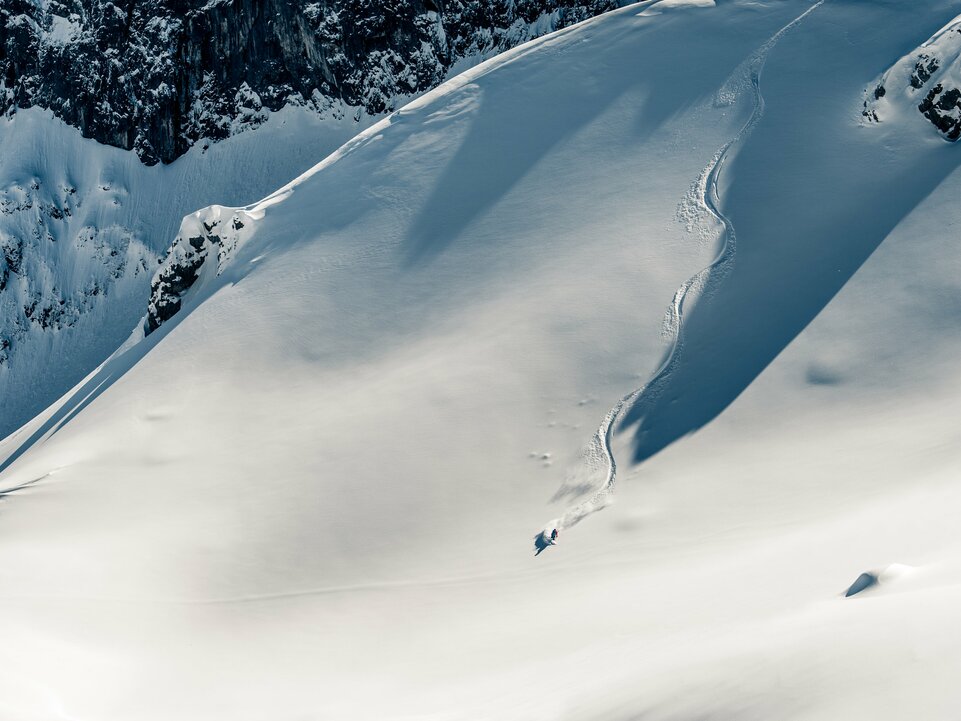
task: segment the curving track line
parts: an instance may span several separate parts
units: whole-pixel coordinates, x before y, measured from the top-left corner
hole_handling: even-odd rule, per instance
[[[608,469],[605,482],[585,501],[569,509],[563,516],[547,524],[544,529],[535,539],[535,546],[554,528],[562,529],[571,527],[590,514],[603,508],[614,489],[617,475],[617,464],[612,448],[614,430],[624,411],[654,391],[657,385],[669,376],[679,361],[679,351],[683,345],[683,318],[685,302],[693,289],[707,294],[725,274],[733,262],[736,246],[736,236],[734,226],[720,208],[718,180],[730,150],[750,135],[763,116],[765,105],[760,86],[761,75],[769,53],[781,38],[827,0],[819,0],[779,30],[752,54],[734,73],[737,82],[749,81],[753,95],[754,108],[750,117],[737,133],[717,151],[701,175],[698,182],[701,205],[723,226],[719,253],[710,264],[685,281],[674,294],[668,313],[668,326],[673,329],[671,345],[661,365],[646,384],[621,398],[607,414],[592,438],[586,453],[589,462],[605,461]]]

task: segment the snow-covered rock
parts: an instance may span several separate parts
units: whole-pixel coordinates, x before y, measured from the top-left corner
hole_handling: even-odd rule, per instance
[[[890,69],[884,73],[865,99],[863,114],[868,120],[877,122],[885,120],[898,113],[920,112],[948,140],[955,141],[961,138],[961,16],[950,22],[914,51],[903,57]]]
[[[151,283],[151,293],[144,326],[145,334],[151,333],[180,310],[184,298],[196,285],[208,261],[214,264],[213,273],[219,275],[231,255],[253,233],[255,215],[242,209],[232,209],[221,206],[211,206],[184,219],[177,237],[163,260]]]

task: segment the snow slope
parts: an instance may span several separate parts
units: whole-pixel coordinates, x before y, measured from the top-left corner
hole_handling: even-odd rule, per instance
[[[3,713],[22,719],[630,719],[953,718],[957,702],[959,566],[957,467],[958,243],[960,156],[917,116],[862,127],[862,94],[893,63],[960,12],[956,2],[885,3],[734,2],[709,7],[673,2],[632,6],[538,41],[471,70],[380,123],[259,204],[193,220],[244,213],[246,234],[223,263],[208,260],[179,312],[144,340],[138,335],[81,385],[1,445],[4,464],[0,505],[0,657],[11,671],[0,682]],[[618,466],[616,495],[604,494],[609,468],[590,439],[617,401],[634,389],[609,437]],[[572,509],[585,522],[565,528],[558,546],[533,557],[530,536]],[[599,490],[604,511],[587,517],[576,511]],[[864,572],[878,582],[844,597]]]
[[[358,125],[350,120],[321,119],[303,108],[289,108],[272,116],[262,128],[204,149],[199,146],[171,166],[145,168],[133,154],[80,138],[80,133],[36,108],[0,120],[0,437],[6,436],[46,407],[105,359],[127,336],[142,314],[158,257],[168,246],[183,215],[212,202],[245,203],[269,192],[351,137]]]
[[[448,7],[442,20],[433,10],[419,16],[415,5],[389,8],[355,2],[339,13],[318,2],[303,8],[281,3],[284,23],[250,29],[249,18],[272,9],[259,5],[207,6],[191,15],[185,31],[177,4],[134,0],[120,24],[114,4],[95,2],[71,11],[59,2],[0,8],[0,92],[8,104],[38,106],[22,111],[10,105],[0,121],[0,439],[20,427],[102,362],[126,336],[140,314],[155,265],[184,215],[210,203],[241,204],[260,198],[319,161],[359,131],[445,77],[504,50],[605,9],[605,0],[570,5],[546,0],[499,7]],[[142,161],[177,160],[170,168],[146,168],[127,155],[84,139],[81,135],[135,150]],[[81,129],[78,133],[38,108],[49,108]],[[314,81],[337,89],[332,95],[310,90]],[[426,31],[429,43],[416,39]]]

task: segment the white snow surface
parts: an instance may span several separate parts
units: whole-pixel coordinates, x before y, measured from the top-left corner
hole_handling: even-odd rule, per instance
[[[640,14],[646,16],[657,14],[664,10],[686,7],[715,7],[715,0],[656,0],[655,2],[646,5]]]
[[[245,212],[253,223],[224,264],[210,264],[178,315],[144,340],[137,335],[86,380],[0,446],[0,606],[0,716],[18,720],[398,719],[599,720],[956,718],[961,657],[961,539],[958,534],[961,276],[959,150],[907,115],[868,129],[860,125],[863,94],[896,60],[958,14],[957,2],[880,3],[731,0],[711,7],[632,6],[541,39],[468,71],[366,131],[299,178],[252,206],[198,212]],[[605,488],[610,472],[591,440],[610,410],[635,389],[608,434],[618,470],[615,492],[563,528],[559,544],[534,557],[530,538]],[[862,573],[877,580],[845,597]]]

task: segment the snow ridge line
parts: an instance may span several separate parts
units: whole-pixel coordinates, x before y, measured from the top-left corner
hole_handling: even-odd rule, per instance
[[[710,293],[710,280],[716,282],[723,277],[733,264],[736,248],[736,234],[733,224],[720,209],[718,180],[730,150],[750,135],[763,116],[765,105],[760,86],[761,75],[769,53],[781,38],[827,0],[819,0],[775,33],[748,58],[735,72],[735,76],[746,73],[752,88],[754,108],[750,117],[737,133],[717,151],[701,175],[698,182],[701,205],[723,226],[721,248],[710,264],[686,280],[675,293],[668,311],[668,327],[672,329],[671,345],[661,364],[646,384],[622,397],[606,415],[593,437],[585,454],[589,462],[603,458],[608,469],[605,481],[588,500],[570,509],[561,517],[549,523],[542,534],[549,535],[552,529],[564,529],[575,525],[589,515],[604,508],[615,487],[617,475],[617,463],[612,448],[614,430],[623,412],[669,375],[678,362],[678,352],[683,345],[683,314],[685,301],[692,290]]]

